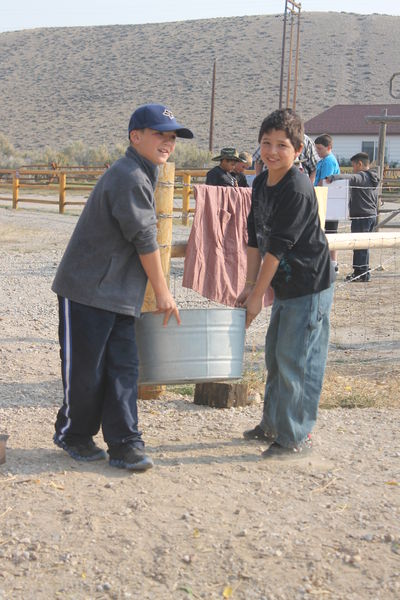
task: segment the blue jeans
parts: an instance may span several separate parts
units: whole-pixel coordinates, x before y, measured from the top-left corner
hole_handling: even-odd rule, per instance
[[[360,250],[353,250],[353,270],[357,275],[365,272],[369,270],[369,249],[362,249]],[[373,217],[357,218],[353,218],[351,222],[351,232],[357,233],[362,232],[371,232],[374,228],[376,224],[376,217],[372,216]]]
[[[305,440],[315,425],[327,356],[330,326],[329,320],[334,290],[333,283],[331,287],[321,292],[285,300],[274,299],[270,322],[266,337],[265,355],[267,371],[267,377],[264,400],[263,416],[260,425],[264,431],[274,437],[279,445],[286,447],[295,447]]]

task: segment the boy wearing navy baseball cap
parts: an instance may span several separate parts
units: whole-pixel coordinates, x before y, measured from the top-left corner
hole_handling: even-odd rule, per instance
[[[138,423],[137,405],[138,361],[134,322],[140,315],[147,281],[152,284],[157,304],[157,312],[164,313],[164,326],[172,315],[180,322],[179,312],[163,275],[157,239],[154,193],[157,181],[158,167],[167,161],[175,146],[176,137],[193,138],[192,132],[178,123],[169,108],[160,104],[147,104],[138,108],[131,116],[128,129],[130,143],[124,156],[115,162],[98,181],[82,212],[57,271],[52,289],[59,297],[59,335],[64,399],[56,419],[54,443],[78,461],[92,461],[104,459],[107,454],[92,440],[101,428],[108,450],[110,465],[135,471],[143,471],[153,467],[153,462],[146,454]]]

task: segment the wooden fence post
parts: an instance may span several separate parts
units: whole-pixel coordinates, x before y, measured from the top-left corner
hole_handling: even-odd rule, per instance
[[[157,187],[155,193],[155,203],[157,219],[157,240],[160,248],[161,260],[163,271],[169,285],[172,234],[175,167],[175,163],[166,163],[160,168]],[[166,387],[161,385],[139,385],[138,393],[138,397],[142,399],[147,399],[158,398]],[[142,308],[142,312],[150,312],[156,308],[155,295],[150,283],[148,283]]]
[[[190,194],[191,190],[190,186],[191,182],[191,175],[188,173],[184,173],[183,176],[182,204],[182,224],[186,226],[189,225],[189,218],[190,198]]]
[[[66,173],[60,173],[59,176],[59,213],[64,215],[65,207],[66,185]]]
[[[18,208],[18,204],[19,184],[19,177],[16,172],[14,173],[13,174],[13,198],[12,205],[13,209],[17,209]]]

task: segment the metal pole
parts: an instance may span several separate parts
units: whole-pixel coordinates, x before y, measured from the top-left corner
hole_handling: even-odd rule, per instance
[[[293,10],[291,10],[290,31],[290,41],[289,48],[288,65],[287,86],[286,107],[290,107],[290,95],[291,73],[292,58],[293,36],[293,27],[294,21]]]
[[[298,12],[297,23],[297,37],[296,52],[295,73],[295,77],[293,97],[293,110],[295,110],[296,106],[297,95],[298,75],[299,52],[300,42],[300,24],[301,4]]]
[[[280,83],[279,104],[279,108],[282,109],[283,91],[284,66],[285,58],[285,45],[286,35],[287,13],[287,8],[288,0],[285,0],[284,24],[283,30],[282,43],[281,66]]]
[[[216,59],[214,59],[213,72],[212,86],[211,107],[210,121],[209,142],[209,151],[212,152],[213,148],[213,139],[214,117],[214,113],[215,93],[216,71]]]
[[[382,199],[383,179],[384,175],[385,155],[386,136],[387,124],[385,120],[380,123],[379,135],[378,152],[378,156],[379,174],[380,180],[378,188],[378,194],[377,221],[376,225],[375,230],[378,230],[379,226],[380,218],[379,212],[382,205]],[[387,117],[387,109],[384,109],[383,113],[383,117]]]
[[[387,116],[387,109],[384,109],[382,116],[366,116],[365,119],[367,122],[380,123],[378,152],[378,165],[380,181],[378,188],[378,212],[381,205],[382,192],[384,168],[386,137],[387,123],[400,123],[400,116],[391,115]],[[379,226],[379,216],[378,218],[378,222],[375,229],[377,230]]]
[[[387,124],[384,118],[380,124],[379,134],[378,153],[379,176],[382,181],[383,178],[384,169],[385,155],[386,133]],[[384,109],[382,116],[387,118],[387,109]]]

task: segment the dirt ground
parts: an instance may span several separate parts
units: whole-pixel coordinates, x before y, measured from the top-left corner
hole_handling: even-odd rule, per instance
[[[328,369],[322,405],[335,407],[321,410],[314,434],[314,451],[310,458],[285,462],[266,462],[259,458],[264,445],[242,439],[242,431],[258,421],[261,409],[260,387],[265,313],[247,336],[245,368],[254,399],[252,406],[222,410],[194,405],[190,390],[183,387],[169,388],[161,399],[140,401],[140,425],[155,468],[139,476],[110,467],[107,462],[78,464],[52,444],[53,422],[62,398],[58,357],[56,300],[49,287],[77,217],[31,209],[16,211],[0,207],[0,432],[8,432],[6,463],[0,466],[0,600],[46,600],[54,598],[73,600],[111,599],[176,600],[193,599],[278,600],[311,599],[347,600],[370,599],[394,600],[400,597],[400,479],[399,326],[396,303],[399,271],[394,254],[374,253],[373,267],[385,262],[385,271],[376,271],[371,286],[337,283]],[[341,257],[341,275],[351,262],[351,255]]]

